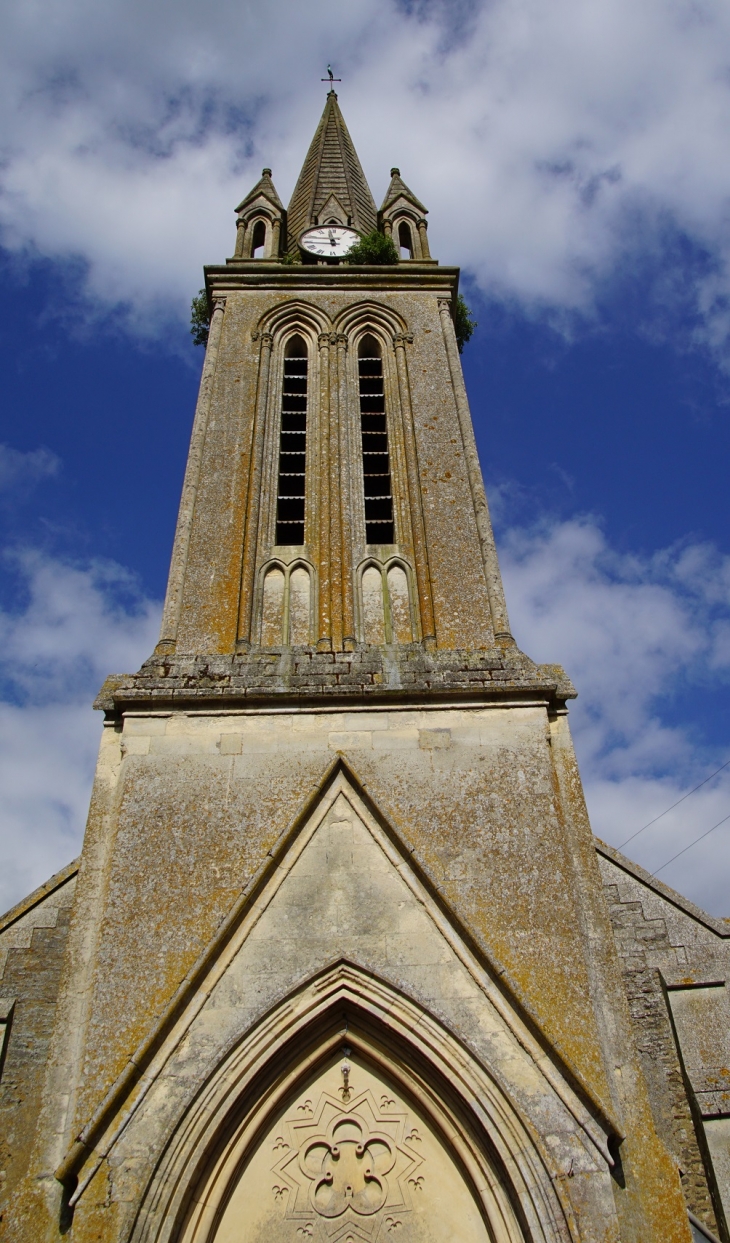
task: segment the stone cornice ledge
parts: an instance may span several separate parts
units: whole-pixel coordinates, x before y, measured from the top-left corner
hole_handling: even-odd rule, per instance
[[[112,675],[105,681],[94,706],[116,716],[127,707],[196,704],[243,704],[288,703],[293,706],[377,702],[388,705],[482,700],[497,701],[542,702],[556,710],[564,709],[565,701],[577,694],[560,665],[536,665],[515,648],[480,651],[426,651],[417,644],[395,648],[366,647],[350,652],[319,652],[311,648],[257,650],[233,655],[190,655],[152,656],[135,675]]]
[[[253,287],[314,290],[335,287],[339,290],[356,289],[386,290],[391,289],[414,290],[431,289],[442,296],[457,297],[460,269],[455,267],[440,267],[435,264],[393,265],[355,265],[351,267],[335,265],[291,265],[258,260],[249,262],[231,261],[225,265],[209,265],[204,268],[206,285],[209,297],[237,289]]]

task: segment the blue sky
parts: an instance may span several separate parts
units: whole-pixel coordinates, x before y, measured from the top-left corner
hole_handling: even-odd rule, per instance
[[[255,4],[107,4],[9,4],[0,105],[0,355],[4,375],[0,459],[0,863],[0,905],[8,905],[78,852],[100,726],[88,703],[107,672],[136,668],[154,645],[202,356],[187,336],[188,302],[201,283],[201,267],[232,252],[233,209],[267,163],[286,201],[323,105],[320,78],[329,59],[344,79],[339,98],[377,200],[393,163],[429,208],[432,250],[442,262],[458,263],[479,327],[463,358],[482,461],[497,529],[513,627],[521,646],[538,660],[562,660],[581,692],[571,716],[594,828],[617,845],[730,757],[730,554],[727,515],[730,377],[730,174],[724,152],[730,112],[730,16],[722,4],[582,2],[399,5],[388,0]],[[730,768],[636,839],[628,852],[652,871],[730,812]],[[723,826],[660,875],[716,914],[730,914],[730,825]]]

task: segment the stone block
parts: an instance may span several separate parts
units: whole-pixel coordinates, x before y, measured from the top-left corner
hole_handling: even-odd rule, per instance
[[[148,735],[133,735],[122,739],[122,750],[123,754],[132,755],[147,755],[150,750],[150,744],[151,740]]]
[[[401,729],[392,727],[386,732],[380,731],[372,735],[374,750],[383,752],[414,749],[418,747],[419,733],[414,729]]]
[[[352,730],[350,731],[333,732],[328,735],[328,745],[331,750],[343,752],[352,749],[373,749],[373,734],[366,730]]]
[[[124,721],[123,735],[126,739],[132,736],[160,736],[166,733],[168,721],[168,717],[155,717],[151,716],[133,717],[126,715]]]
[[[420,729],[418,735],[419,743],[419,747],[424,750],[450,747],[452,744],[451,730],[443,728],[432,728],[428,729]]]

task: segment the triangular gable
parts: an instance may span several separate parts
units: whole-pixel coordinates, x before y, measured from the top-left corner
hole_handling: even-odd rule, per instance
[[[270,175],[270,170],[264,169],[261,178],[235,209],[236,213],[241,213],[244,209],[253,207],[255,199],[260,197],[274,208],[276,214],[282,214],[284,209]]]
[[[80,1184],[76,1199],[149,1091],[170,1091],[169,1082],[204,1080],[228,1050],[286,996],[339,961],[347,961],[381,979],[470,1040],[480,1060],[528,1114],[538,1101],[557,1103],[608,1163],[607,1136],[613,1128],[595,1121],[602,1113],[593,1101],[589,1109],[570,1085],[578,1076],[561,1073],[557,1056],[550,1058],[490,972],[477,959],[417,873],[411,861],[342,760],[335,768],[243,905],[236,925],[231,920],[205,956],[207,966],[171,1009],[132,1060],[132,1065],[114,1088],[57,1173],[62,1180],[84,1165],[97,1140],[106,1132],[92,1170]],[[124,1104],[123,1123],[113,1124]]]
[[[393,169],[390,183],[380,210],[380,214],[392,211],[399,199],[407,205],[413,206],[422,214],[427,214],[427,210],[401,178],[398,169]]]
[[[338,220],[341,224],[346,226],[348,224],[350,217],[346,209],[335,194],[331,194],[319,210],[318,217],[320,224],[326,224],[332,219]]]

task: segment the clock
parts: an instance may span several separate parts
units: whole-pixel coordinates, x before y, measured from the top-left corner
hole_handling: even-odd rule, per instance
[[[309,252],[320,257],[343,257],[360,239],[359,234],[353,229],[335,225],[330,225],[307,229],[300,238],[300,245]]]

